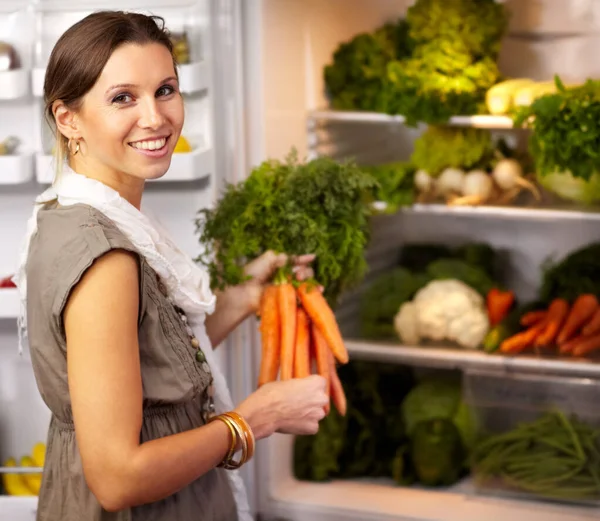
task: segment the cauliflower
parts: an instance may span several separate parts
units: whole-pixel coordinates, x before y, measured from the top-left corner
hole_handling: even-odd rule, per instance
[[[403,305],[395,317],[394,324],[400,338],[405,342],[415,344],[415,339],[424,338],[439,342],[445,340],[453,341],[464,347],[473,349],[479,346],[490,328],[484,300],[481,295],[469,286],[458,280],[450,279],[447,280],[434,280],[417,292],[412,302]]]
[[[412,302],[404,302],[401,306],[394,319],[394,327],[404,343],[411,345],[418,345],[421,339],[419,331],[417,310],[416,305]]]

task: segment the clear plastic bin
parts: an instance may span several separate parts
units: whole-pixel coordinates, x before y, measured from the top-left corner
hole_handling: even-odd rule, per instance
[[[537,375],[507,374],[472,370],[465,372],[463,388],[465,401],[472,410],[481,442],[497,435],[512,432],[521,425],[540,420],[549,413],[547,426],[531,434],[524,434],[502,445],[496,443],[483,445],[474,461],[472,472],[476,489],[480,493],[527,499],[533,498],[600,507],[600,380]],[[592,449],[590,443],[591,435],[582,431],[571,432],[567,426],[580,421],[597,432]],[[566,426],[555,412],[559,411],[570,421]],[[522,445],[517,450],[513,447],[518,440]],[[581,445],[581,452],[576,448]]]

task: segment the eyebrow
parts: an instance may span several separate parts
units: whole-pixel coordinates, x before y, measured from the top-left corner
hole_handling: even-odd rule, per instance
[[[113,85],[106,90],[106,94],[107,94],[112,91],[118,89],[129,88],[133,88],[137,87],[137,85],[129,83],[121,83],[123,84],[119,84]],[[159,82],[161,85],[173,80],[177,80],[177,77],[173,76],[171,76]]]

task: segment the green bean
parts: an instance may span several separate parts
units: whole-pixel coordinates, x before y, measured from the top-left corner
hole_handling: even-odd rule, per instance
[[[576,452],[580,460],[585,460],[585,455],[579,439],[571,424],[567,419],[563,413],[557,410],[557,415],[564,427],[569,433],[571,437]]]

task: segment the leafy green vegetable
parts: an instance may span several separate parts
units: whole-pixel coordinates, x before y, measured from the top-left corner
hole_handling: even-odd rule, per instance
[[[392,339],[397,337],[393,323],[394,317],[403,303],[409,301],[414,297],[415,293],[429,282],[430,278],[424,275],[416,275],[404,268],[397,268],[379,276],[368,288],[361,302],[361,333],[364,338],[375,339]]]
[[[427,272],[430,277],[437,280],[452,279],[460,280],[472,288],[485,297],[490,290],[497,285],[494,282],[483,269],[472,265],[464,261],[457,259],[441,259],[430,264],[427,268]]]
[[[423,272],[431,262],[444,258],[452,258],[454,255],[450,247],[440,244],[418,243],[411,243],[403,246],[401,251],[399,263],[402,267],[415,272]]]
[[[471,128],[448,127],[429,126],[415,141],[411,161],[418,169],[423,169],[432,176],[438,176],[445,168],[450,167],[465,169],[488,168],[493,157],[494,148],[489,130]]]
[[[386,213],[393,213],[397,212],[399,208],[412,205],[414,201],[414,174],[416,169],[412,164],[405,162],[398,162],[362,168],[367,172],[371,174],[378,182],[378,186],[375,196],[377,200],[387,203]]]
[[[463,260],[469,264],[483,270],[487,275],[493,279],[496,279],[497,263],[497,253],[489,244],[481,243],[467,243],[457,248],[454,253],[456,257]]]
[[[499,72],[495,60],[487,58],[468,64],[462,64],[457,61],[452,72],[442,73],[440,63],[458,58],[452,54],[446,55],[442,47],[438,49],[417,50],[411,59],[393,62],[388,65],[387,106],[387,113],[404,115],[406,126],[416,126],[420,121],[432,124],[443,124],[456,114],[466,115],[486,112],[484,101],[486,90],[499,81]]]
[[[464,463],[466,454],[457,427],[448,419],[436,418],[419,422],[415,427],[411,440],[411,452],[413,465],[419,482],[427,486],[448,486],[457,482],[464,473]]]
[[[362,476],[391,476],[394,456],[398,448],[407,442],[398,406],[413,384],[412,374],[408,369],[388,364],[353,361],[339,368],[339,375],[348,400],[348,411],[344,419],[332,410],[323,429],[323,425],[315,436],[296,436],[294,447],[294,474],[299,479],[318,481],[335,478],[346,478]]]
[[[474,420],[468,409],[463,405],[460,381],[443,377],[432,377],[419,383],[409,392],[401,406],[402,416],[408,436],[413,437],[417,426],[420,422],[435,419],[445,419],[452,420],[461,434],[461,439],[466,447],[470,447],[474,439]]]
[[[325,296],[333,305],[342,291],[353,286],[360,281],[366,269],[364,253],[369,237],[368,219],[373,192],[377,186],[375,179],[351,162],[339,163],[325,156],[303,164],[292,153],[285,162],[267,161],[255,168],[246,180],[236,185],[228,185],[215,208],[201,210],[196,223],[199,239],[206,250],[196,259],[208,268],[213,285],[218,288],[238,284],[244,280],[243,263],[269,250],[293,254],[316,253],[315,278],[325,287]]]
[[[387,24],[372,33],[363,33],[356,36],[351,40],[340,45],[333,55],[333,63],[324,68],[324,77],[326,89],[331,99],[331,104],[334,109],[345,110],[386,111],[386,104],[384,93],[384,84],[386,80],[386,69],[389,62],[410,55],[412,44],[408,36],[408,25],[403,19],[393,24]]]
[[[388,78],[387,95],[388,112],[405,115],[407,125],[415,125],[420,121],[432,124],[445,122],[454,114],[473,114],[484,110],[484,100],[487,89],[497,82],[500,77],[497,60],[501,39],[507,28],[508,20],[504,6],[492,0],[418,0],[408,10],[406,19],[410,27],[409,35],[415,42],[414,52],[410,58],[388,63]]]
[[[600,173],[595,173],[587,180],[580,177],[576,178],[568,171],[560,173],[552,173],[544,175],[537,175],[538,182],[547,190],[554,193],[564,199],[587,205],[591,205],[600,201]]]
[[[529,107],[522,107],[515,113],[514,120],[515,126],[522,126],[526,124],[533,129],[529,143],[529,150],[534,159],[537,173],[541,176],[565,172],[570,172],[574,178],[588,180],[600,172],[600,81],[589,80],[582,86],[567,89],[556,76],[557,93],[542,96],[534,101]]]
[[[443,40],[445,44],[450,44],[459,48],[452,49],[459,54],[469,54],[475,56],[497,56],[500,50],[501,39],[507,29],[508,19],[506,11],[502,5],[494,0],[445,0],[441,2],[437,0],[418,0],[408,11],[407,20],[410,26],[410,37],[418,44],[426,44],[435,40]]]
[[[570,254],[560,262],[547,268],[543,276],[542,286],[540,292],[540,299],[548,304],[553,298],[563,298],[572,302],[581,294],[591,293],[600,298],[600,243],[593,243]]]
[[[335,51],[333,62],[324,69],[325,83],[333,108],[344,110],[368,110],[404,115],[408,125],[415,125],[420,121],[431,123],[444,123],[454,114],[470,114],[485,111],[485,91],[500,79],[497,60],[501,39],[507,27],[508,18],[504,6],[492,0],[417,0],[408,11],[407,18],[380,28],[372,33],[363,33],[344,43]]]

